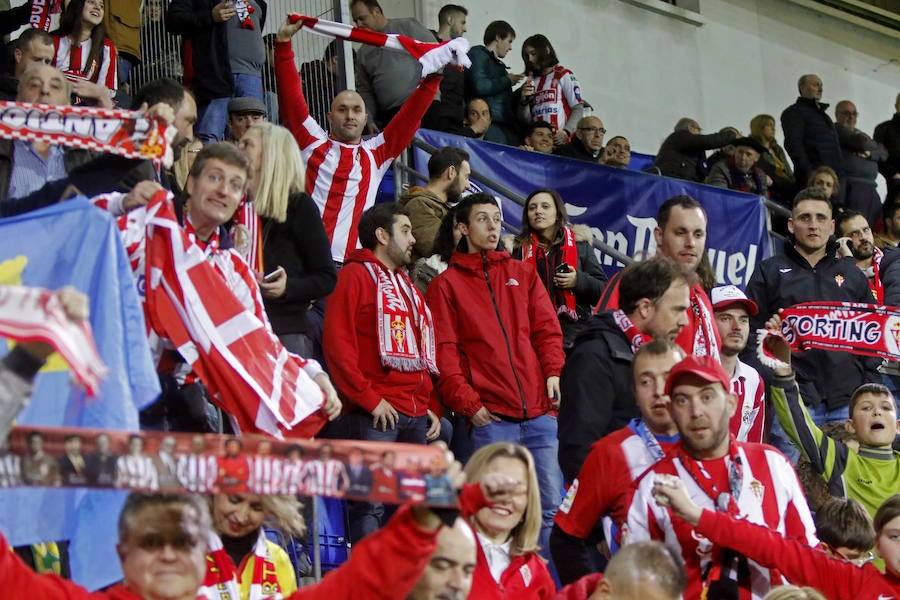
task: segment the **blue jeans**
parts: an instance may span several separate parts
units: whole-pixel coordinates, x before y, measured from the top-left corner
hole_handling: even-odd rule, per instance
[[[234,89],[232,97],[218,98],[211,100],[206,106],[201,108],[198,120],[194,129],[196,137],[204,143],[223,140],[228,118],[227,106],[232,98],[247,97],[252,97],[263,100],[262,77],[244,74],[233,74]]]
[[[353,439],[384,442],[397,442],[425,444],[428,425],[427,416],[411,417],[400,413],[395,428],[384,431],[374,428],[372,415],[359,409],[346,415],[349,437]],[[383,503],[375,503],[348,501],[348,514],[351,542],[356,544],[366,536],[378,530],[389,517]]]
[[[540,492],[542,517],[542,525],[539,543],[541,548],[540,553],[545,559],[550,560],[549,537],[555,515],[562,498],[563,478],[558,462],[557,420],[550,416],[545,415],[519,422],[504,421],[492,422],[484,426],[472,428],[471,437],[474,451],[493,442],[508,442],[517,443],[527,448],[534,458]]]

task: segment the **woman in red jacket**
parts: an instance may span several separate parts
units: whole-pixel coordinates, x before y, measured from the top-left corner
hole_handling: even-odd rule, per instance
[[[465,467],[466,478],[469,483],[479,483],[487,474],[496,473],[519,481],[517,491],[506,500],[471,512],[467,511],[468,502],[461,500],[463,513],[475,529],[479,544],[478,558],[469,600],[490,600],[507,598],[521,600],[550,598],[555,592],[555,585],[543,560],[537,553],[537,543],[541,525],[541,504],[534,461],[529,451],[521,445],[503,442],[485,445],[474,453]]]

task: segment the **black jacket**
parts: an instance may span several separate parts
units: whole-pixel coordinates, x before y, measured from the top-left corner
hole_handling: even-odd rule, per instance
[[[840,178],[843,174],[843,161],[841,149],[834,123],[826,111],[830,105],[799,97],[795,103],[784,110],[780,116],[785,139],[784,146],[793,163],[798,187],[805,187],[809,177],[816,168],[825,165],[835,170]]]
[[[558,454],[559,462],[566,481],[571,482],[578,474],[594,442],[625,425],[640,414],[634,400],[632,366],[634,356],[629,341],[613,319],[611,311],[591,316],[581,334],[576,338],[574,347],[567,359],[561,375],[561,403],[558,422],[559,449]]]
[[[578,137],[573,137],[569,143],[560,146],[553,150],[553,154],[590,162],[598,163],[603,151],[602,147],[598,152],[596,156],[588,149]]]
[[[900,112],[894,114],[892,119],[879,124],[874,131],[873,139],[884,146],[887,151],[888,156],[886,160],[882,161],[879,165],[880,170],[886,180],[890,181],[896,174],[900,173]]]
[[[282,265],[287,275],[287,284],[285,294],[279,298],[264,298],[264,304],[273,330],[278,334],[305,333],[307,329],[306,314],[310,302],[326,296],[332,292],[336,284],[337,274],[331,256],[330,244],[317,208],[311,198],[306,193],[295,193],[290,196],[286,221],[281,223],[269,218],[262,218],[263,258],[265,273],[270,273]]]
[[[213,22],[212,9],[222,0],[171,0],[166,15],[166,27],[169,33],[182,36],[183,46],[184,80],[185,85],[193,90],[199,106],[205,106],[213,99],[233,96],[234,83],[230,66],[226,28],[224,23]],[[264,30],[267,11],[266,0],[256,0],[261,10],[260,19],[260,30]]]
[[[756,355],[756,330],[764,327],[764,322],[780,309],[810,301],[842,301],[871,303],[872,295],[866,277],[851,258],[836,258],[836,242],[830,241],[824,258],[813,267],[793,246],[786,245],[784,253],[765,260],[758,264],[746,289],[747,296],[758,304],[759,313],[751,319],[751,336],[742,359],[763,371]],[[881,382],[881,376],[876,370],[881,360],[833,351],[812,350],[794,354],[792,361],[802,397],[807,404],[816,405],[823,403],[831,410],[848,404],[850,396],[858,386],[868,382]]]
[[[708,172],[705,151],[726,145],[736,138],[735,132],[731,130],[706,135],[696,134],[686,130],[674,131],[668,136],[661,146],[654,163],[662,175],[679,179],[700,182],[704,180]]]

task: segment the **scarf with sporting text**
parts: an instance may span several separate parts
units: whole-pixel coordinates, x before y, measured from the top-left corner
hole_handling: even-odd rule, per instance
[[[382,365],[388,368],[406,372],[426,371],[437,376],[435,343],[431,313],[420,293],[406,274],[399,270],[393,271],[378,262],[369,261],[364,263],[376,286],[376,327]]]
[[[557,267],[562,263],[566,263],[571,267],[577,269],[578,265],[577,245],[573,229],[565,226],[562,231],[562,242],[558,252],[550,254],[540,245],[538,236],[532,232],[530,242],[524,243],[522,247],[522,260],[534,265],[549,292],[558,314],[564,314],[573,320],[578,320],[575,295],[571,289],[562,289],[555,286],[554,279]],[[542,263],[546,268],[543,273],[540,267]]]
[[[240,598],[240,575],[236,566],[225,550],[221,538],[211,531],[208,540],[207,568],[206,575],[198,596],[207,600],[236,600]],[[280,600],[282,596],[274,562],[270,554],[262,528],[253,549],[253,566],[249,600],[275,599]]]

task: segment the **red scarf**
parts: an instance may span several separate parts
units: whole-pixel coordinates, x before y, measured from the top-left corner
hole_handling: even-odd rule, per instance
[[[616,309],[612,313],[614,319],[616,323],[628,339],[633,352],[636,353],[640,346],[652,339],[642,334],[624,312],[620,309]]]
[[[880,264],[884,255],[882,250],[878,247],[874,247],[874,251],[872,265],[869,269],[862,270],[867,276],[870,288],[872,292],[876,304],[880,305],[884,305],[884,287],[880,277]]]
[[[240,600],[240,573],[224,548],[221,539],[211,531],[208,540],[207,569],[206,576],[197,598],[212,600]],[[270,555],[264,532],[260,528],[259,537],[253,548],[254,559],[249,600],[260,600],[273,597],[281,598],[281,590],[277,577],[275,563]]]
[[[538,236],[532,232],[530,242],[522,245],[522,260],[533,264],[541,276],[555,306],[558,314],[565,314],[573,320],[577,320],[576,299],[571,289],[561,289],[556,287],[554,283],[554,277],[557,267],[564,262],[573,268],[578,269],[578,256],[577,245],[573,229],[565,226],[562,231],[563,237],[559,251],[550,256],[540,244]],[[546,265],[546,271],[542,271],[540,264]]]
[[[425,371],[437,375],[435,343],[431,313],[420,293],[406,274],[401,270],[392,271],[380,263],[372,261],[364,263],[376,286],[376,323],[381,361],[384,367],[400,371],[409,372]]]
[[[699,295],[706,293],[697,285],[693,285],[690,291],[691,310],[694,322],[694,338],[692,347],[694,356],[711,356],[720,362],[720,349],[718,345],[716,336],[717,330],[713,316],[707,304]]]
[[[29,20],[29,24],[33,27],[46,31],[50,31],[51,23],[51,15],[61,13],[61,8],[59,0],[32,0],[31,13]]]
[[[233,216],[231,228],[229,232],[233,240],[234,247],[256,273],[264,273],[263,246],[261,220],[249,198],[245,196]]]

